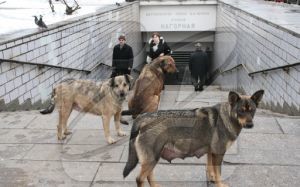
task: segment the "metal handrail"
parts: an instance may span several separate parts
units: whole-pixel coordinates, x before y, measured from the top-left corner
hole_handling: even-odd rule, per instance
[[[93,66],[89,71],[91,71],[91,72],[99,66],[102,65],[107,66],[111,68],[112,67],[108,65],[101,62],[102,63],[99,63]]]
[[[40,68],[46,67],[57,68],[65,70],[69,71],[67,72],[74,71],[80,71],[84,72],[88,74],[92,72],[91,70],[77,69],[75,68],[63,67],[55,65],[46,64],[38,63],[28,62],[16,60],[8,59],[0,59],[0,63],[3,62],[17,63],[22,64],[35,65],[39,67]]]
[[[262,70],[251,72],[248,71],[247,67],[243,64],[242,63],[235,66],[227,70],[220,72],[222,74],[228,72],[229,72],[240,67],[243,67],[246,71],[248,75],[248,76],[253,77],[254,74],[262,73],[266,73],[270,71],[281,69],[285,70],[283,71],[288,71],[289,68],[295,66],[300,65],[300,62],[298,62],[296,63],[290,64],[276,67],[272,68],[270,68]]]
[[[101,65],[104,66],[111,68],[114,68],[111,66],[103,63],[99,63],[95,65],[89,70],[92,71],[97,68],[97,67]],[[133,68],[132,71],[138,73],[142,72],[141,71],[135,68]]]
[[[283,69],[284,71],[288,71],[289,68],[295,66],[300,65],[300,62],[295,63],[276,67],[272,68],[270,68],[258,71],[252,72],[247,75],[252,76],[255,74],[262,73],[266,73],[266,72],[275,70],[279,69]]]
[[[229,72],[240,67],[243,67],[245,69],[249,76],[250,73],[246,66],[242,63],[240,64],[239,64],[227,70],[220,72],[222,74],[228,72]]]
[[[101,65],[106,66],[110,68],[112,68],[112,67],[108,65],[103,63],[99,63],[93,66],[90,70],[78,69],[74,68],[64,67],[53,65],[37,63],[21,61],[9,59],[0,59],[0,63],[3,62],[17,63],[22,64],[35,65],[39,67],[39,68],[48,67],[63,69],[64,71],[64,69],[68,70],[68,72],[75,70],[76,71],[81,71],[86,73],[89,74],[95,69],[99,66]],[[140,71],[134,68],[133,71],[137,73],[140,73]]]

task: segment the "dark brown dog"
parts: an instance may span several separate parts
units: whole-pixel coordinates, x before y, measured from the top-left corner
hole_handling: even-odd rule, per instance
[[[177,72],[174,60],[171,56],[162,56],[164,57],[159,57],[155,59],[149,64],[145,65],[141,73],[135,83],[133,88],[133,92],[129,95],[128,106],[129,110],[122,112],[122,115],[132,115],[133,118],[136,118],[139,114],[147,112],[152,112],[157,111],[160,99],[160,95],[163,88],[164,82],[164,73],[173,73]]]
[[[195,156],[199,158],[207,153],[207,173],[210,180],[216,182],[217,187],[227,187],[221,180],[221,166],[223,159],[225,153],[232,144],[237,138],[243,128],[253,128],[253,120],[258,103],[261,101],[264,91],[260,89],[251,96],[241,96],[234,92],[230,92],[228,98],[228,102],[209,107],[200,108],[192,110],[173,110],[159,111],[152,113],[147,113],[139,116],[134,122],[131,132],[128,160],[123,172],[125,178],[135,167],[140,160],[141,170],[136,180],[138,187],[143,186],[144,181],[147,177],[150,186],[156,186],[153,176],[153,170],[160,158],[170,161],[176,158],[182,158]]]

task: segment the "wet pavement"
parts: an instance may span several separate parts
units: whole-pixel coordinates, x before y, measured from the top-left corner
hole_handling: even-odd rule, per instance
[[[69,121],[69,125],[73,133],[64,141],[58,141],[56,135],[56,128],[58,116],[56,112],[49,115],[41,115],[36,111],[26,111],[22,112],[0,112],[0,186],[84,186],[109,186],[113,187],[122,186],[135,186],[135,178],[139,170],[139,166],[125,179],[121,176],[128,154],[128,136],[121,138],[116,136],[113,123],[111,123],[111,134],[119,141],[113,145],[107,145],[104,138],[101,117],[73,112]],[[229,186],[255,187],[282,186],[300,186],[300,116],[290,116],[274,113],[267,110],[258,109],[255,119],[255,125],[253,129],[245,129],[227,153],[224,160],[222,171],[222,177]],[[203,186],[214,186],[206,181],[205,163],[206,157],[198,158],[176,159],[170,164],[162,159],[154,171],[156,179],[161,186],[173,187],[178,186],[196,187]],[[228,92],[220,91],[216,86],[210,86],[203,91],[195,93],[191,86],[167,86],[161,98],[160,109],[176,109],[193,108],[212,105],[227,100]],[[129,117],[125,117],[131,122],[129,126],[122,125],[123,129],[129,134],[132,121]]]

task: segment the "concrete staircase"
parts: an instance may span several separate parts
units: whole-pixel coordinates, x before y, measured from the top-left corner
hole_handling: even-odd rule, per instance
[[[191,83],[191,78],[188,66],[190,55],[193,52],[187,51],[174,51],[171,56],[174,58],[176,65],[176,66],[179,71],[179,73],[171,75],[166,75],[165,85],[190,85]]]

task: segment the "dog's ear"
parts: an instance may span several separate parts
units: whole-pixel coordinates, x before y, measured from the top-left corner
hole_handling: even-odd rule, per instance
[[[109,82],[110,83],[110,87],[114,87],[115,85],[115,77],[112,77]]]
[[[258,105],[262,98],[264,93],[264,90],[258,90],[260,91],[256,91],[251,97],[251,98],[254,102],[257,106]]]
[[[130,84],[132,82],[133,78],[133,77],[127,74],[124,75],[127,85],[128,84]]]
[[[230,104],[232,106],[241,99],[239,95],[240,94],[235,93],[237,92],[231,91],[229,92],[228,101]]]

